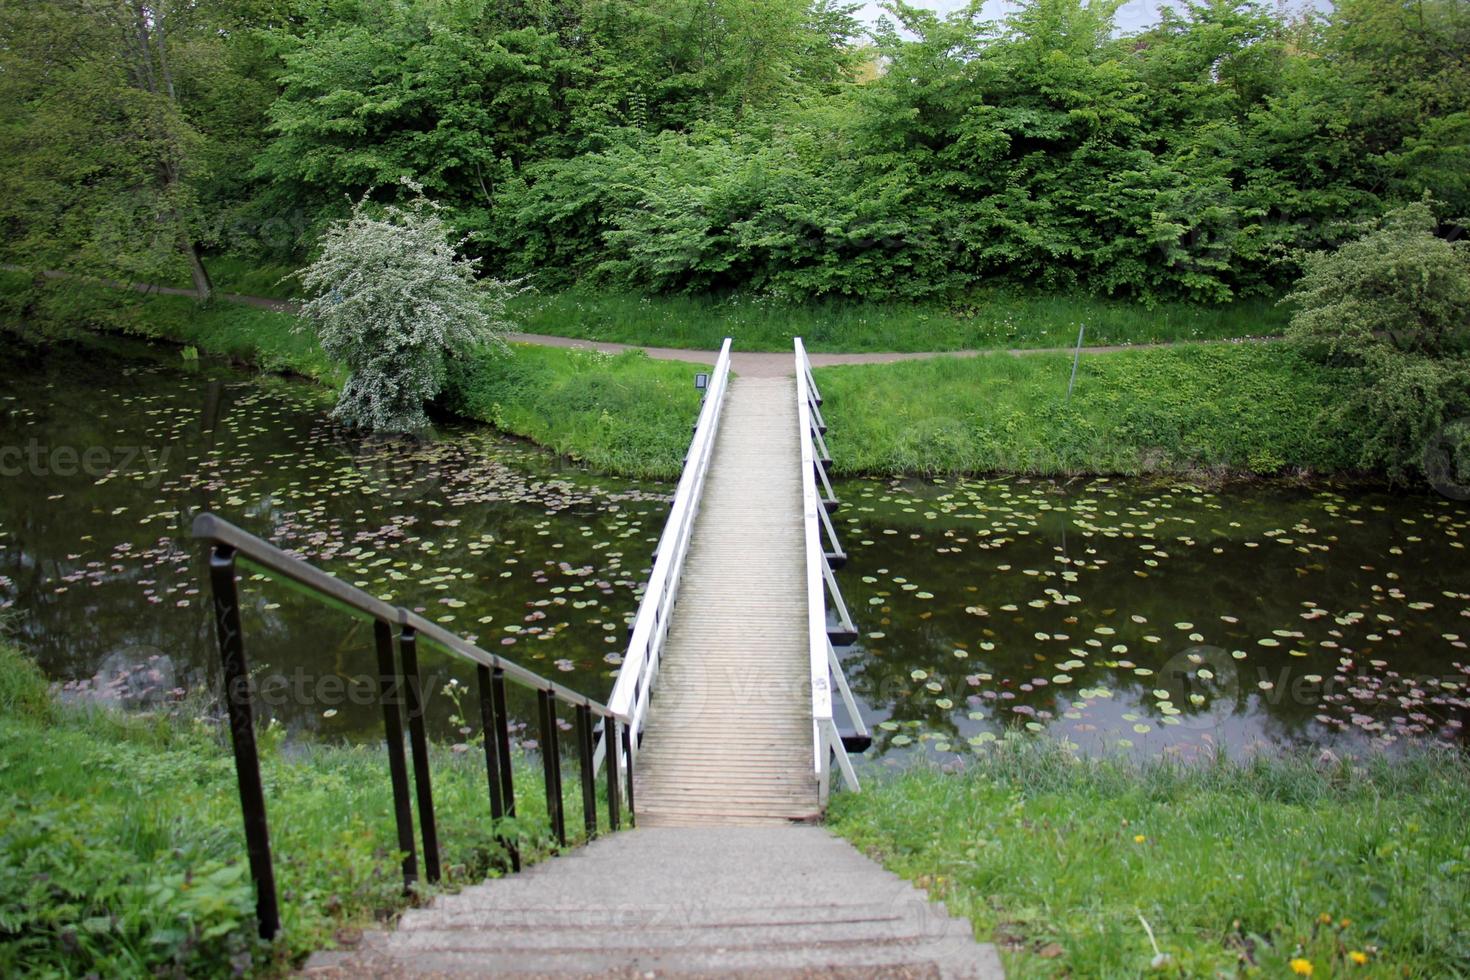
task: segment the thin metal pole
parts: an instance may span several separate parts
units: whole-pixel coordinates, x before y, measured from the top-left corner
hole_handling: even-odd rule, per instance
[[[622,743],[627,764],[626,783],[626,790],[627,808],[630,827],[636,828],[636,806],[634,792],[634,757],[632,751],[631,726],[622,726]]]
[[[440,859],[430,777],[430,768],[419,672],[417,658],[417,631],[410,627],[403,627],[399,639],[401,668],[409,720],[411,750],[414,768],[414,778],[423,846],[426,878],[430,884],[437,884],[441,876]]]
[[[499,755],[496,742],[496,724],[493,703],[490,668],[477,664],[476,674],[483,735],[487,780],[492,820],[500,820],[504,815],[499,767]]]
[[[253,725],[253,699],[244,647],[239,607],[234,548],[217,544],[210,555],[210,575],[218,640],[223,666],[225,699],[229,720],[251,875],[256,887],[259,933],[266,941],[275,937],[281,925],[271,854],[266,810]]]
[[[591,840],[597,833],[596,786],[592,763],[594,753],[591,710],[585,705],[578,705],[575,710],[576,737],[578,748],[585,830],[587,839]]]
[[[1082,347],[1085,328],[1085,322],[1079,325],[1079,331],[1072,369],[1066,396],[1066,404],[1069,404],[1076,378],[1080,354]]]
[[[558,735],[556,721],[554,693],[543,689],[538,692],[538,700],[542,755],[544,766],[547,812],[555,838],[563,848],[566,844],[566,838],[561,789]]]
[[[620,830],[619,769],[619,758],[621,750],[618,735],[618,724],[615,718],[607,717],[603,721],[604,731],[605,759],[607,764],[609,825],[612,832]]]
[[[383,716],[386,746],[388,755],[399,850],[403,853],[402,868],[406,890],[417,881],[418,875],[412,811],[405,754],[398,676],[394,661],[392,630],[390,624],[377,619],[374,625],[379,677],[379,698]]]
[[[501,794],[505,816],[514,818],[516,811],[509,734],[509,720],[506,697],[504,668],[496,667],[491,671],[491,687],[495,721],[495,740],[501,784]],[[506,840],[505,844],[509,854],[512,870],[518,873],[522,867],[516,840]]]

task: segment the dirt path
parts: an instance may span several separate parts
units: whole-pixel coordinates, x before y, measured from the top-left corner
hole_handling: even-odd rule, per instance
[[[976,349],[950,351],[904,352],[809,353],[813,367],[886,363],[941,357],[972,357],[1005,354],[1013,356],[1071,353],[1072,347]],[[508,341],[549,347],[590,349],[613,354],[640,348],[651,358],[707,365],[713,364],[716,351],[659,347],[521,332],[507,334]],[[732,350],[731,367],[738,374],[750,377],[777,377],[792,374],[794,354],[787,352],[744,352]],[[1172,346],[1269,342],[1280,338],[1268,337],[1233,340],[1181,341],[1135,345],[1083,346],[1083,353],[1092,355]],[[299,306],[294,302],[235,293],[215,293],[216,299],[279,312],[295,313]],[[149,294],[193,297],[193,289],[106,280],[98,280],[102,285]],[[48,269],[44,274],[51,279],[67,278],[67,273]],[[25,271],[18,266],[0,265],[0,270]]]

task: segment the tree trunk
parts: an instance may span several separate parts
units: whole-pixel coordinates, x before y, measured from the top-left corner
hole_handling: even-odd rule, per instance
[[[202,305],[211,301],[213,293],[213,285],[195,244],[186,235],[180,238],[180,247],[189,263],[192,281],[197,301]]]

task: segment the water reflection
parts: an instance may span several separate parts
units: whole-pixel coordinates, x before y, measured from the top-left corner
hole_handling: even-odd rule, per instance
[[[11,604],[19,639],[72,696],[101,696],[137,706],[186,697],[188,691],[216,685],[217,660],[200,548],[187,534],[194,514],[205,507],[358,585],[598,697],[608,694],[669,496],[665,486],[597,477],[535,448],[473,427],[447,428],[427,443],[360,438],[328,421],[329,395],[311,384],[247,373],[209,359],[187,366],[173,349],[95,339],[84,346],[13,352],[17,361],[0,384],[0,447],[6,467],[0,499],[0,603]],[[378,730],[378,715],[364,678],[375,667],[370,626],[247,571],[243,576],[247,650],[260,676],[264,713],[289,725],[348,737]],[[474,671],[429,649],[424,658],[431,721],[441,733],[452,730],[453,701],[441,693],[450,679],[471,680]]]
[[[919,749],[943,757],[981,747],[1011,729],[1046,732],[1088,750],[1192,757],[1223,746],[1234,752],[1307,745],[1344,750],[1416,740],[1457,741],[1463,739],[1470,625],[1470,567],[1464,552],[1470,509],[1444,498],[1267,486],[1238,487],[1222,493],[1135,481],[976,480],[945,483],[850,481],[841,486],[843,532],[852,560],[838,575],[864,635],[844,656],[850,681],[868,716],[880,720],[875,755]]]

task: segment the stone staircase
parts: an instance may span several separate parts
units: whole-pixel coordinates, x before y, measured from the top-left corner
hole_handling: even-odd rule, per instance
[[[1003,978],[995,948],[974,942],[969,923],[949,916],[943,907],[818,826],[649,827],[611,835],[510,877],[489,881],[404,915],[396,932],[368,936],[355,950],[314,954],[306,973],[324,977],[453,976],[518,977],[916,977]]]

